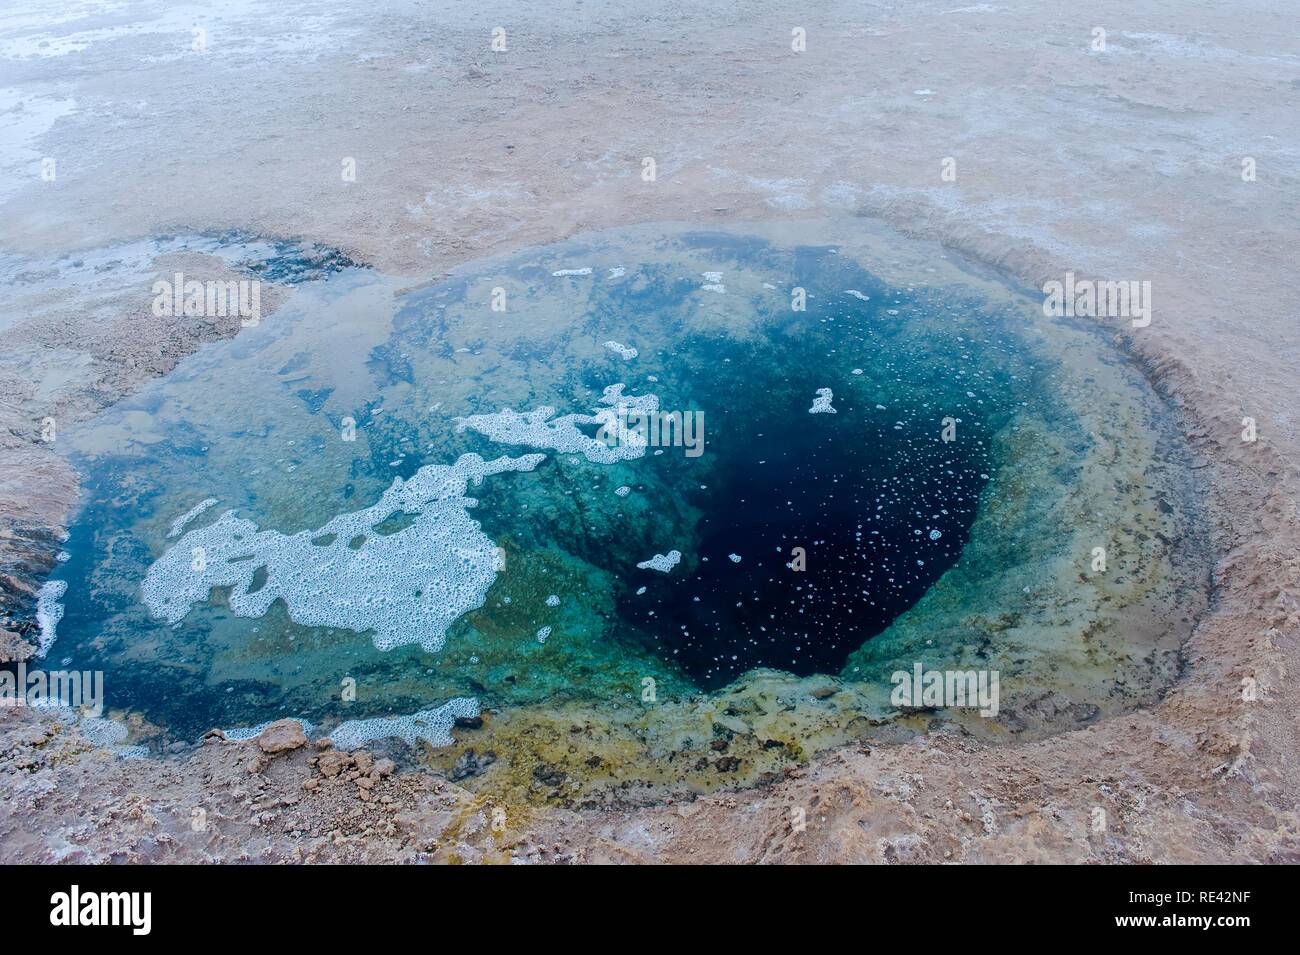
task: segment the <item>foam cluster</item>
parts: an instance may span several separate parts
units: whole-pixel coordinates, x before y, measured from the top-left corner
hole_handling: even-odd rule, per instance
[[[184,618],[193,605],[207,600],[213,588],[231,587],[229,608],[239,616],[261,617],[276,599],[283,599],[291,619],[302,625],[334,627],[373,633],[374,646],[383,651],[414,642],[429,652],[442,649],[451,622],[482,605],[499,569],[497,548],[466,511],[478,502],[465,496],[469,484],[498,473],[531,471],[545,458],[540,453],[485,461],[477,454],[465,454],[452,465],[425,465],[405,481],[398,478],[370,508],[336,516],[320,528],[289,535],[259,527],[228,510],[213,524],[188,532],[149,568],[142,586],[143,601],[154,615],[175,624]],[[398,512],[417,516],[406,528],[391,534],[376,533],[374,528]]]
[[[577,453],[594,463],[608,464],[644,457],[648,440],[635,426],[636,421],[646,421],[660,409],[657,395],[623,396],[624,383],[618,383],[605,387],[600,404],[591,415],[569,414],[557,417],[554,407],[541,406],[532,411],[521,413],[508,408],[496,413],[456,418],[458,431],[473,430],[498,443],[548,449],[561,453]],[[581,425],[599,425],[598,437],[591,437],[579,429]],[[634,427],[628,428],[629,417],[633,420]]]
[[[149,752],[147,747],[140,745],[128,745],[124,743],[129,734],[128,728],[122,723],[108,718],[87,716],[80,719],[80,730],[83,737],[94,746],[104,749],[121,758],[128,759],[148,758]]]
[[[221,732],[227,740],[241,741],[251,740],[258,737],[273,721],[268,720],[251,727],[243,727],[224,729]],[[299,717],[289,717],[300,725],[306,737],[311,737],[315,730],[314,725],[309,721]]]
[[[635,347],[626,346],[616,341],[611,340],[603,343],[606,348],[616,353],[626,361],[630,361],[634,359],[638,356],[639,352]]]
[[[35,614],[39,630],[37,656],[43,658],[56,639],[57,626],[64,614],[64,609],[60,601],[67,591],[67,583],[59,580],[47,580],[39,590]]]
[[[672,550],[665,554],[657,554],[649,560],[640,562],[636,565],[638,569],[651,569],[662,572],[667,573],[681,561],[681,552],[677,550]]]
[[[809,414],[829,413],[833,414],[838,412],[836,408],[832,407],[833,391],[829,388],[818,388],[812,406],[809,410]]]
[[[456,697],[439,707],[422,710],[412,714],[388,718],[374,718],[344,721],[328,734],[337,749],[354,750],[384,738],[399,738],[413,745],[420,739],[435,747],[451,746],[454,742],[450,732],[457,718],[472,718],[480,714],[477,698]]]
[[[719,271],[706,271],[701,273],[705,280],[705,284],[701,285],[703,290],[721,294],[726,294],[726,286],[722,282],[723,273]]]

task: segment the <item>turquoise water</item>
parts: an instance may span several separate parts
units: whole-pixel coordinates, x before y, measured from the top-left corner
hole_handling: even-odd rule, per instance
[[[65,614],[50,659],[105,672],[109,706],[133,710],[181,738],[292,714],[327,727],[339,719],[408,713],[463,695],[492,707],[637,699],[649,677],[663,699],[719,689],[754,668],[862,679],[849,657],[888,628],[961,560],[974,519],[1027,408],[1055,434],[1052,466],[1028,475],[1022,523],[1049,512],[1091,440],[1049,385],[1059,361],[1021,332],[1013,307],[993,304],[960,287],[893,286],[831,245],[782,245],[737,234],[669,230],[571,242],[468,268],[439,283],[408,291],[386,277],[352,268],[299,288],[286,306],[234,340],[211,346],[73,436],[85,494],[67,545]],[[701,443],[595,448],[600,414],[654,395],[659,409],[694,421]],[[681,559],[666,572],[638,565],[676,550]],[[217,501],[169,537],[175,521],[209,498]],[[792,310],[793,289],[806,290],[806,309]],[[507,457],[490,475],[478,465]]]

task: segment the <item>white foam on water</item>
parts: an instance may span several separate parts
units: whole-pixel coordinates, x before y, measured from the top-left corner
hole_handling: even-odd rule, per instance
[[[856,298],[862,301],[870,301],[870,296],[856,289],[844,289],[845,294]]]
[[[616,341],[611,340],[603,343],[605,347],[618,354],[626,361],[630,361],[636,358],[639,354],[638,349],[624,345]]]
[[[721,282],[723,274],[721,271],[707,271],[702,273],[702,275],[707,282],[716,283]]]
[[[813,401],[813,405],[809,410],[809,414],[829,413],[833,414],[838,412],[831,404],[833,397],[832,389],[828,388],[819,388],[816,392],[816,396]]]
[[[544,644],[552,632],[552,628],[549,626],[545,626],[536,631],[536,639],[539,644]]]
[[[37,657],[43,658],[56,640],[57,626],[64,614],[64,609],[60,601],[67,591],[66,581],[48,580],[39,589],[36,610],[36,619],[39,629]]]
[[[456,418],[457,431],[473,430],[498,443],[553,450],[560,453],[579,453],[593,463],[609,464],[644,457],[648,439],[636,427],[636,416],[648,421],[660,409],[657,395],[623,396],[623,382],[606,387],[600,400],[605,407],[593,409],[592,415],[570,414],[556,417],[556,408],[541,406],[530,412],[520,413],[508,408],[492,414],[476,415]],[[608,441],[589,436],[579,429],[579,425],[598,425],[608,437]],[[628,427],[630,417],[634,426]]]
[[[134,745],[130,746],[122,744],[128,735],[128,728],[120,722],[102,717],[88,717],[80,718],[80,731],[88,742],[121,758],[130,759],[144,758],[148,756],[148,747]]]
[[[731,562],[736,563],[740,563],[742,559],[740,555],[733,553],[728,555]]]
[[[726,294],[726,286],[720,283],[709,283],[702,286],[703,290],[714,292],[720,294]]]
[[[547,597],[545,602],[548,607],[557,607],[561,603],[559,596],[552,594]]]
[[[623,267],[613,267],[608,270],[608,277],[613,278],[621,277],[626,274],[626,269]]]
[[[342,750],[355,750],[380,739],[399,738],[413,745],[420,739],[435,747],[451,746],[454,742],[450,732],[457,717],[470,718],[480,715],[477,698],[456,697],[439,707],[422,710],[412,714],[388,718],[374,718],[344,721],[328,733],[336,748]]]
[[[167,537],[173,538],[179,535],[187,525],[219,501],[215,498],[207,498],[173,521]]]
[[[665,554],[657,554],[652,558],[646,561],[640,562],[636,565],[638,569],[651,569],[662,572],[667,573],[680,562],[682,554],[677,550],[672,550]]]
[[[227,740],[244,741],[254,739],[260,735],[271,723],[276,721],[268,720],[251,727],[240,727],[220,730]],[[301,725],[305,736],[311,737],[315,730],[314,726],[311,722],[299,717],[288,717]]]
[[[583,276],[592,274],[592,267],[586,267],[577,269],[563,269],[552,272],[553,277],[578,276]]]
[[[623,497],[627,496],[631,491],[631,487],[625,485],[615,489],[614,493],[616,496]]]
[[[227,510],[214,524],[188,532],[149,568],[142,586],[143,600],[154,615],[175,624],[184,618],[194,604],[206,601],[215,587],[231,587],[229,608],[239,616],[261,617],[276,599],[283,599],[292,620],[304,626],[328,626],[373,633],[374,645],[381,651],[416,642],[428,652],[442,649],[450,623],[481,605],[500,568],[497,549],[467,512],[477,501],[464,495],[470,483],[501,472],[532,471],[546,456],[535,454],[484,461],[478,454],[465,454],[452,465],[424,465],[405,481],[398,477],[374,506],[334,517],[320,528],[291,535],[265,530]],[[416,516],[409,526],[392,534],[375,533],[374,528],[398,512]],[[255,589],[260,570],[265,582]]]

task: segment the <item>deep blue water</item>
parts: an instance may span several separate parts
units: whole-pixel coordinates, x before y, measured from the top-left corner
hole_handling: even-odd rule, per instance
[[[991,439],[1040,393],[1044,362],[1007,328],[1005,316],[946,289],[891,289],[860,265],[824,246],[787,248],[721,235],[688,233],[639,250],[570,244],[527,253],[393,299],[363,299],[383,279],[347,270],[316,285],[261,328],[205,350],[163,382],[84,429],[79,446],[86,495],[59,576],[71,584],[53,658],[107,670],[110,705],[131,707],[184,734],[293,714],[326,722],[340,714],[339,682],[356,678],[361,691],[348,716],[410,711],[454,695],[473,694],[491,705],[543,701],[557,694],[610,698],[634,693],[644,675],[654,675],[667,693],[716,688],[755,666],[807,673],[840,671],[848,654],[885,629],[959,559],[985,483],[998,467]],[[493,476],[469,492],[479,503],[470,513],[507,559],[483,603],[452,626],[439,652],[411,645],[379,652],[365,633],[295,624],[280,603],[258,619],[237,616],[220,589],[173,627],[141,605],[140,581],[168,547],[169,522],[209,495],[221,500],[195,527],[231,508],[262,526],[292,533],[373,503],[392,480],[473,451],[487,458],[531,452],[455,428],[455,417],[552,406],[561,414],[590,411],[615,382],[632,395],[657,394],[663,410],[703,413],[705,450],[698,458],[675,446],[610,465],[552,451],[534,472]],[[682,561],[667,575],[635,565],[674,548]],[[513,305],[502,315],[485,306],[495,287],[507,288]],[[808,413],[820,388],[832,389],[834,414]],[[610,339],[639,349],[627,362],[602,345]],[[356,420],[361,441],[338,440],[345,417]],[[808,290],[807,311],[790,310],[792,286]],[[555,277],[553,271],[591,264],[592,275]],[[957,419],[957,441],[940,439],[946,417]],[[792,570],[793,548],[804,549],[806,570]]]

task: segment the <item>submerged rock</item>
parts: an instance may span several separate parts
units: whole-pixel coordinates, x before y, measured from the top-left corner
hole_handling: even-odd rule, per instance
[[[480,774],[496,760],[496,753],[489,751],[479,756],[473,748],[468,748],[458,759],[448,775],[450,781],[457,782]]]

